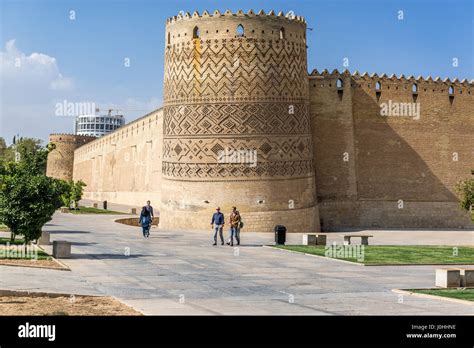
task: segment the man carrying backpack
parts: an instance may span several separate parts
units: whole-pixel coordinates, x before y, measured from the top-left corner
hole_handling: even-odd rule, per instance
[[[241,217],[239,211],[238,212],[235,206],[234,206],[232,211],[230,215],[230,236],[229,241],[227,245],[233,246],[233,241],[234,235],[237,242],[237,245],[240,245],[240,229],[242,224]]]

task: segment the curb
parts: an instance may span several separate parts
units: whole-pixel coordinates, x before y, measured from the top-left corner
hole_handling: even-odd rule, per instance
[[[309,256],[323,259],[328,260],[338,261],[339,262],[346,263],[359,266],[367,266],[362,263],[360,263],[344,260],[317,255],[306,253],[290,250],[278,248],[274,246],[264,245],[262,247],[276,250],[285,251],[291,253],[297,253],[297,254]]]
[[[0,260],[0,266],[22,267],[46,269],[62,271],[71,271],[71,269],[67,268],[60,268],[47,266],[33,265],[20,264],[2,263]],[[57,260],[53,259],[51,260],[58,262]]]
[[[24,267],[33,268],[46,269],[62,271],[71,271],[71,269],[65,264],[56,259],[47,253],[46,250],[35,244],[33,244],[35,248],[39,249],[49,255],[52,261],[61,266],[60,268],[56,267],[41,265],[36,265],[35,266],[34,261],[31,260],[32,264],[19,264],[4,262],[3,261],[9,259],[0,259],[0,266]],[[14,260],[16,259],[11,259]]]
[[[407,290],[399,289],[392,289],[392,292],[396,293],[409,295],[422,298],[426,298],[438,300],[443,300],[445,301],[474,306],[474,301],[470,301],[452,298],[448,297],[432,295],[428,294],[418,293]],[[440,289],[429,288],[427,289],[413,289],[416,290],[438,290]]]
[[[69,297],[73,295],[75,296],[100,297],[107,297],[107,295],[91,295],[87,294],[65,293],[43,292],[32,291],[30,290],[16,290],[0,289],[0,296],[14,296],[37,297]],[[111,297],[113,296],[108,296]]]
[[[71,271],[70,267],[66,264],[53,257],[54,256],[50,255],[51,259],[52,260],[61,266],[63,267],[59,269],[57,268],[51,268],[49,269],[54,269],[67,271]],[[49,255],[49,254],[45,249],[40,246],[36,244],[35,245],[36,247]]]

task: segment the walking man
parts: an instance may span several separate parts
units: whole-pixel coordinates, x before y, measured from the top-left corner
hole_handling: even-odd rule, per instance
[[[217,245],[217,234],[219,231],[219,236],[221,241],[221,245],[224,245],[223,231],[224,221],[224,216],[220,211],[220,207],[217,207],[215,212],[212,217],[211,224],[212,227],[214,232],[213,239],[214,237],[214,241],[213,245]]]
[[[151,203],[148,199],[146,206],[145,206],[148,211],[152,220],[154,217],[153,207],[149,204]]]
[[[240,245],[240,231],[241,217],[239,211],[237,211],[236,207],[231,208],[233,209],[230,215],[230,222],[229,220],[230,228],[230,237],[229,241],[227,245],[233,246],[233,241],[234,235],[237,242],[237,245]]]
[[[152,219],[151,220],[151,215],[146,206],[143,206],[140,215],[139,219],[139,223],[142,227],[143,237],[148,238],[150,234],[151,223]]]

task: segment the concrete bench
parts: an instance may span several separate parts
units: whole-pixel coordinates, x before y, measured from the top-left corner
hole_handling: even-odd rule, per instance
[[[447,288],[456,287],[456,288],[461,286],[461,278],[460,269],[451,269],[444,268],[440,269],[436,269],[436,278],[435,285],[438,287]]]
[[[71,256],[71,243],[66,241],[53,241],[53,257],[56,258],[70,258]]]
[[[303,234],[302,239],[302,245],[326,245],[327,243],[327,234],[319,233],[316,233],[312,234]]]
[[[460,270],[461,286],[464,287],[474,287],[474,269],[462,269]]]
[[[373,235],[364,235],[346,234],[344,234],[339,236],[342,236],[344,239],[344,245],[350,245],[351,243],[351,238],[356,237],[362,238],[361,239],[361,244],[364,245],[369,245],[368,239],[371,237],[373,237]]]

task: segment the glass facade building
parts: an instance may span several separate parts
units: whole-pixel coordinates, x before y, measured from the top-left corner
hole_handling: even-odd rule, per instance
[[[123,115],[81,115],[76,118],[75,125],[75,134],[80,135],[84,135],[100,137],[111,132],[112,132],[125,124],[125,119]]]

